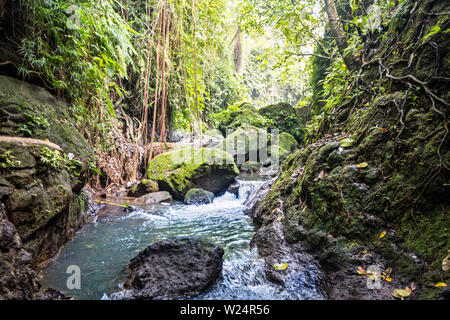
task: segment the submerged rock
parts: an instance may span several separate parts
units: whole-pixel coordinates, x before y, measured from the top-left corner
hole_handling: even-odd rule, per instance
[[[194,204],[208,204],[213,202],[214,198],[214,194],[211,192],[202,189],[196,188],[194,188],[189,190],[186,194],[184,201],[184,203],[189,205]]]
[[[169,192],[165,191],[158,191],[160,192],[155,192],[147,194],[138,198],[134,200],[135,203],[140,204],[155,204],[163,202],[168,202],[172,201],[172,198]]]
[[[144,179],[131,188],[129,190],[127,195],[133,197],[140,197],[150,193],[157,192],[159,191],[158,183],[155,181],[147,179]]]
[[[129,274],[123,287],[128,291],[128,297],[135,299],[170,299],[195,296],[202,292],[218,278],[221,273],[224,253],[223,249],[207,240],[193,237],[174,237],[156,243],[148,247],[142,251],[134,258],[129,262],[128,269]]]
[[[164,153],[156,157],[150,162],[148,172],[148,178],[157,181],[160,189],[164,191],[169,191],[175,199],[183,201],[186,194],[191,188],[200,188],[211,192],[216,196],[224,193],[230,184],[234,182],[235,177],[240,173],[231,156],[219,149],[209,148],[189,148],[179,149]]]

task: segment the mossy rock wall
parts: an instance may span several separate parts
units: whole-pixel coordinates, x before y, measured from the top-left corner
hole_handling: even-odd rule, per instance
[[[69,107],[65,102],[53,96],[42,88],[0,75],[0,136],[0,175],[0,200],[5,209],[8,220],[13,223],[22,240],[24,249],[31,253],[34,266],[54,256],[58,251],[88,219],[88,215],[83,213],[88,209],[88,198],[82,191],[87,181],[89,148],[88,144],[75,128],[68,113]]]
[[[442,261],[450,248],[450,218],[449,177],[450,155],[447,127],[449,107],[434,98],[434,105],[427,89],[444,101],[449,101],[448,80],[434,81],[434,77],[445,78],[449,73],[449,37],[441,32],[433,36],[434,46],[417,40],[420,33],[425,35],[437,24],[448,23],[449,17],[427,15],[423,12],[445,12],[445,1],[420,1],[417,8],[410,14],[413,4],[406,4],[392,20],[391,31],[399,35],[396,43],[386,43],[372,59],[383,58],[383,64],[397,80],[386,76],[386,70],[381,77],[379,63],[368,64],[362,72],[362,84],[375,92],[371,96],[355,87],[349,91],[349,102],[340,107],[339,115],[334,114],[321,126],[327,129],[317,136],[314,142],[290,155],[283,164],[280,173],[271,190],[256,214],[263,223],[271,223],[271,214],[282,203],[284,234],[289,243],[301,243],[327,259],[339,252],[341,257],[354,255],[354,248],[379,256],[385,265],[393,269],[392,278],[404,286],[414,281],[419,285],[412,297],[428,299],[448,296],[447,289],[433,287],[436,282],[450,283],[450,273],[442,271]],[[400,42],[405,46],[385,58],[387,52]],[[420,85],[407,74],[426,83],[426,88]],[[411,64],[397,62],[414,56]],[[343,267],[336,263],[333,272]],[[439,47],[439,56],[434,48]]]

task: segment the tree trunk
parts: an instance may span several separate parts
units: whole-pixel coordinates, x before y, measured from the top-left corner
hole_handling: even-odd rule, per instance
[[[334,37],[339,51],[347,67],[350,71],[354,71],[360,67],[360,63],[354,56],[350,55],[345,55],[344,51],[348,46],[347,38],[342,27],[339,23],[340,18],[337,12],[334,0],[324,0],[325,8],[328,18],[331,30]]]

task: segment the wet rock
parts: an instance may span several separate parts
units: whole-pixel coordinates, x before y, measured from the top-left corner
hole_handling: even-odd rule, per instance
[[[3,205],[0,205],[0,300],[6,300],[43,299],[38,278],[36,273],[32,270],[31,266],[32,258],[31,254],[23,249],[22,242],[15,226],[7,219]]]
[[[186,194],[184,201],[184,203],[189,205],[196,204],[208,204],[213,202],[214,198],[214,194],[208,191],[202,189],[196,188],[194,188],[189,190]]]
[[[372,184],[377,182],[381,180],[383,176],[383,175],[380,169],[376,168],[373,168],[366,172],[364,179],[367,183]]]
[[[174,199],[183,201],[185,196],[189,189],[196,188],[200,188],[211,192],[216,196],[223,194],[226,190],[234,181],[239,172],[231,156],[219,149],[209,148],[189,148],[179,149],[164,153],[156,157],[150,162],[148,170],[148,178],[158,182],[160,190],[170,192]]]
[[[259,214],[259,208],[264,200],[268,194],[272,185],[275,180],[275,178],[268,180],[260,186],[252,191],[247,200],[243,203],[244,207],[244,213],[252,218],[255,223],[260,224],[262,223],[262,219]]]
[[[345,159],[345,155],[344,151],[338,150],[338,149],[333,151],[329,154],[327,162],[329,167],[332,168],[334,168],[340,165],[342,165]]]
[[[262,226],[258,229],[251,242],[251,246],[257,248],[259,256],[265,260],[265,273],[269,280],[282,286],[294,291],[304,299],[323,299],[325,296],[322,290],[322,276],[319,264],[315,261],[313,256],[308,253],[298,244],[292,245],[288,244],[284,238],[282,223],[278,221]],[[288,266],[283,270],[276,269],[275,265],[285,264]]]
[[[133,197],[140,197],[150,193],[157,192],[159,191],[158,183],[155,181],[147,179],[143,179],[143,180],[136,184],[136,185],[129,189],[127,195]]]
[[[146,248],[130,261],[128,267],[128,275],[124,287],[128,292],[128,296],[133,299],[171,299],[195,296],[207,289],[219,276],[222,270],[223,256],[224,252],[223,249],[206,240],[193,237],[174,237],[156,243]]]
[[[317,161],[320,162],[325,162],[328,157],[330,154],[330,153],[339,148],[339,142],[332,142],[327,144],[326,144],[319,149],[319,152],[317,157]]]
[[[168,202],[172,201],[172,198],[169,192],[165,191],[160,191],[158,192],[150,193],[140,197],[134,200],[133,202],[139,204],[155,204],[163,202]]]
[[[234,194],[237,198],[239,196],[240,182],[236,180],[235,181],[235,182],[230,185],[227,190],[227,192]]]

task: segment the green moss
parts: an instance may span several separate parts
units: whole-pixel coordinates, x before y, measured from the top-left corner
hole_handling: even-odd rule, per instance
[[[1,125],[0,134],[7,135],[28,137],[40,139],[46,139],[58,145],[67,153],[72,153],[83,162],[87,161],[88,154],[90,150],[87,142],[76,129],[69,111],[69,106],[40,87],[22,82],[18,80],[4,76],[0,76],[0,113],[14,115],[13,117],[0,118]]]
[[[159,186],[161,190],[170,191],[175,198],[183,200],[186,192],[192,187],[196,180],[217,174],[222,175],[224,179],[232,179],[240,173],[232,157],[228,154],[220,149],[208,148],[184,148],[164,153],[156,157],[150,162],[147,174],[147,178],[158,182]]]
[[[279,134],[279,143],[280,147],[290,152],[294,151],[298,146],[298,142],[296,140],[291,134],[284,132],[283,132]]]
[[[297,115],[295,109],[290,105],[286,103],[277,103],[279,104],[270,105],[259,109],[259,113],[265,117],[271,119],[274,124],[273,128],[278,128],[280,131],[289,133],[300,143],[303,139],[304,135],[303,124],[302,125],[301,120]]]

